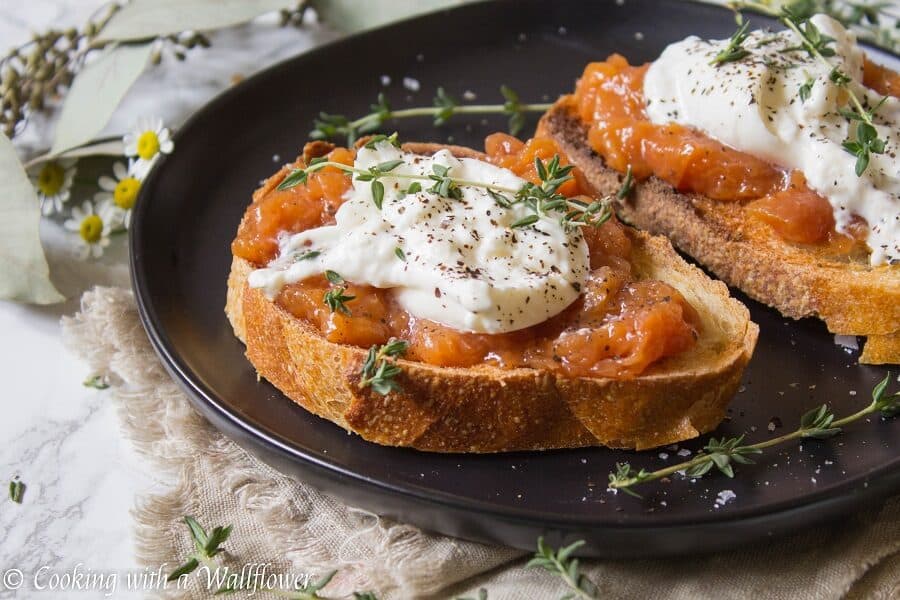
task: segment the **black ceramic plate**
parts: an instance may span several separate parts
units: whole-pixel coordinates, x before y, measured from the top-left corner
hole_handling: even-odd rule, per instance
[[[724,9],[678,1],[530,0],[476,4],[411,20],[338,42],[277,65],[225,93],[196,114],[177,136],[176,151],[157,166],[144,185],[134,220],[132,239],[133,279],[143,321],[162,360],[202,413],[232,438],[271,463],[356,505],[446,534],[531,549],[541,533],[553,544],[586,538],[585,553],[598,556],[633,557],[717,550],[804,527],[885,497],[900,488],[900,420],[888,423],[876,418],[854,424],[840,438],[791,445],[763,456],[755,466],[741,466],[734,481],[717,474],[694,482],[681,479],[646,486],[644,499],[606,492],[607,475],[620,460],[651,469],[660,468],[703,446],[704,440],[643,453],[596,449],[492,455],[438,455],[374,445],[302,410],[265,381],[259,383],[223,313],[226,280],[231,259],[229,245],[252,191],[263,178],[299,151],[319,110],[361,115],[380,91],[397,106],[429,104],[437,85],[458,97],[471,90],[481,102],[499,101],[498,85],[508,83],[526,100],[546,101],[570,90],[585,64],[619,51],[635,63],[654,59],[666,44],[690,34],[726,37],[734,30],[733,15]],[[886,370],[857,365],[857,353],[841,349],[818,321],[792,322],[742,296],[763,333],[743,385],[717,435],[747,434],[747,440],[761,440],[794,428],[803,410],[826,401],[841,415],[866,405],[870,389]],[[447,128],[435,129],[426,120],[392,123],[404,139],[448,141],[480,147],[486,134],[505,127],[504,120],[459,117]],[[405,76],[419,80],[422,89],[414,94],[400,84]],[[736,498],[716,508],[718,493],[730,489]],[[391,86],[381,87],[381,75],[391,76]]]

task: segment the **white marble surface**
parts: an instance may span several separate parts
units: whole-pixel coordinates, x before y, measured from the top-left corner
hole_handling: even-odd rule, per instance
[[[0,598],[71,597],[75,591],[36,591],[35,576],[43,566],[38,585],[51,584],[50,575],[72,573],[74,569],[97,574],[120,573],[113,594],[108,579],[76,597],[145,597],[145,590],[126,590],[125,573],[136,568],[130,511],[138,496],[167,482],[157,480],[120,434],[115,410],[107,393],[82,387],[88,368],[64,349],[61,339],[59,317],[76,311],[79,292],[95,284],[128,285],[127,256],[123,238],[115,241],[102,260],[83,264],[73,257],[71,242],[58,225],[49,224],[41,229],[54,281],[70,299],[65,305],[44,308],[28,307],[0,301],[0,377],[4,381],[3,416],[0,420],[0,555],[0,575],[12,578],[0,584]],[[245,75],[334,36],[314,26],[301,31],[264,22],[213,35],[213,49],[194,51],[188,61],[150,70],[138,81],[106,130],[111,133],[123,133],[139,115],[158,115],[174,127],[230,83],[235,75]],[[0,5],[0,45],[4,49],[27,40],[31,30],[82,23],[101,2],[97,0],[1,0]],[[22,146],[37,148],[49,146],[51,122],[36,121],[21,139]],[[22,506],[7,500],[6,483],[18,475],[28,486]],[[10,591],[4,583],[17,584],[17,574],[9,569],[21,570],[24,580],[18,592]]]

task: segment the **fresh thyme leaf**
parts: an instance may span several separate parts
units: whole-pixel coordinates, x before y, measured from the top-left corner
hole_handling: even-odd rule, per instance
[[[806,81],[801,86],[799,90],[799,95],[801,102],[805,102],[810,98],[812,90],[816,80],[814,77],[808,77]]]
[[[500,87],[501,93],[505,100],[503,107],[503,113],[509,116],[508,125],[509,133],[514,136],[518,134],[524,126],[525,120],[524,109],[522,105],[518,94],[512,89],[505,84]]]
[[[897,392],[892,395],[888,396],[886,392],[888,383],[891,377],[889,372],[882,381],[874,388],[872,393],[874,410],[880,412],[884,418],[890,418],[900,414],[900,392]]]
[[[830,45],[836,41],[835,38],[822,34],[815,24],[808,20],[800,20],[794,17],[784,17],[791,19],[791,23],[797,28],[796,32],[800,34],[801,38],[801,45],[784,48],[782,52],[786,53],[798,51],[805,51],[812,57],[831,57],[835,56],[836,52]],[[784,15],[792,14],[789,9],[784,9]]]
[[[374,150],[377,144],[384,142],[388,142],[395,147],[399,148],[401,144],[398,139],[398,133],[396,132],[390,135],[376,134],[363,146],[368,149]]]
[[[349,139],[352,133],[352,137],[356,138],[356,133],[353,133],[348,119],[341,115],[337,115],[321,112],[318,118],[314,120],[314,128],[310,133],[311,139],[332,139],[339,136],[345,136]]]
[[[513,204],[511,200],[502,194],[490,188],[487,188],[487,192],[490,196],[497,204],[503,208],[510,208]]]
[[[307,183],[308,178],[308,173],[306,169],[298,168],[291,171],[277,187],[277,190],[282,191]]]
[[[762,450],[749,446],[740,445],[745,437],[742,435],[737,437],[716,439],[712,437],[703,450],[698,456],[704,460],[686,469],[685,475],[692,478],[698,478],[703,476],[714,466],[725,475],[730,478],[734,477],[732,462],[743,464],[750,464],[754,463],[747,455],[760,454]]]
[[[398,246],[399,247],[396,247],[394,252],[398,259],[405,262],[406,260],[406,256],[402,248]]]
[[[171,582],[177,580],[182,576],[190,573],[199,567],[199,560],[195,558],[191,558],[169,574],[166,581]]]
[[[414,194],[419,192],[422,190],[422,186],[420,182],[416,181],[410,184],[405,191],[406,194]]]
[[[110,387],[109,383],[106,377],[100,374],[96,374],[89,377],[83,381],[83,386],[92,388],[100,390],[104,390]]]
[[[201,562],[209,562],[217,555],[223,551],[222,545],[229,537],[232,531],[232,527],[215,527],[209,535],[196,519],[190,516],[185,516],[184,521],[189,529],[195,550],[181,566],[168,575],[167,581],[173,581],[195,570]]]
[[[397,160],[386,161],[378,164],[375,168],[378,174],[383,174],[388,173],[404,163],[404,159],[395,159]]]
[[[433,103],[438,110],[434,117],[434,126],[440,126],[446,123],[453,115],[458,103],[455,99],[447,94],[443,87],[438,87]]]
[[[586,543],[582,540],[577,541],[556,551],[544,543],[543,537],[539,537],[537,541],[537,550],[533,558],[526,564],[526,568],[541,568],[560,577],[571,591],[565,598],[581,598],[590,600],[599,598],[599,590],[594,582],[580,572],[578,559],[570,557],[576,550]]]
[[[829,74],[829,80],[834,83],[838,86],[844,86],[850,83],[853,80],[848,76],[841,70],[837,67],[834,67]]]
[[[445,198],[458,199],[462,199],[462,191],[457,182],[450,175],[450,167],[438,164],[433,164],[432,169],[433,173],[428,178],[435,182],[427,191],[438,195]]]
[[[233,528],[230,525],[226,527],[215,527],[209,537],[204,547],[204,550],[207,556],[212,557],[218,555],[222,550],[221,545],[227,540],[231,533]]]
[[[353,592],[353,599],[356,600],[378,600],[378,599],[375,593],[371,591],[365,591],[361,592]]]
[[[347,288],[343,286],[325,292],[323,297],[323,301],[328,307],[332,313],[336,312],[340,312],[348,316],[352,315],[351,311],[346,305],[346,303],[355,299],[356,297],[352,295],[346,295]]]
[[[205,529],[201,526],[197,520],[190,516],[185,516],[184,520],[186,524],[190,529],[191,535],[197,549],[199,550],[203,550],[207,544],[208,538]]]
[[[515,221],[509,226],[514,229],[517,228],[522,228],[527,227],[533,225],[539,221],[540,217],[536,214],[531,214]]]
[[[336,574],[338,570],[333,570],[327,573],[316,582],[315,583],[311,583],[306,587],[304,591],[308,593],[312,593],[315,598],[317,593],[329,584]]]
[[[625,176],[619,189],[616,194],[616,199],[623,200],[629,196],[633,188],[633,178],[632,167],[629,163],[626,170]]]
[[[371,182],[371,191],[375,205],[379,210],[382,208],[384,196],[384,186],[382,182],[376,179]]]
[[[741,46],[749,35],[749,21],[743,21],[735,32],[731,37],[727,46],[715,56],[709,64],[718,66],[730,62],[740,61],[751,53]]]
[[[395,377],[401,373],[401,369],[388,359],[397,359],[404,354],[408,347],[408,342],[397,339],[392,339],[382,346],[375,345],[370,348],[361,370],[361,379],[359,384],[360,388],[371,387],[376,392],[382,395],[386,395],[392,391],[401,391],[399,384],[395,381]]]
[[[643,469],[639,471],[635,471],[628,462],[623,463],[616,463],[616,471],[609,474],[609,488],[614,489],[620,489],[627,494],[637,498],[643,497],[629,487],[643,481],[648,477],[648,473]]]
[[[315,258],[321,255],[320,251],[313,250],[309,250],[295,257],[295,262],[306,260],[310,260]]]
[[[25,491],[27,487],[26,484],[17,478],[14,479],[9,482],[9,497],[11,501],[18,504],[22,504]]]

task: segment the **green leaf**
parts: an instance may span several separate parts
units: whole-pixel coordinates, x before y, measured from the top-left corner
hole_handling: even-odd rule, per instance
[[[209,540],[205,530],[196,519],[190,516],[185,516],[184,520],[191,532],[192,538],[198,550],[203,550]]]
[[[373,197],[374,202],[376,206],[379,210],[382,208],[384,195],[384,186],[381,181],[377,180],[372,180],[371,186],[371,190]]]
[[[282,9],[294,8],[297,4],[296,0],[131,0],[115,13],[99,34],[98,41],[125,41],[146,40],[179,33],[189,30],[206,31],[236,25],[250,20],[260,15]]]
[[[36,194],[10,140],[0,133],[0,298],[33,304],[50,304],[66,300],[52,284],[49,278],[49,268],[39,238],[40,205]]]
[[[530,226],[538,222],[539,220],[539,216],[535,214],[531,214],[520,219],[511,224],[511,228],[522,228]]]
[[[305,169],[293,169],[277,187],[276,190],[283,191],[306,183],[308,179],[308,171]]]
[[[393,21],[443,8],[465,3],[468,0],[392,0],[388,2],[374,2],[370,0],[312,0],[312,4],[320,18],[331,26],[343,32],[350,33],[379,26]]]
[[[213,531],[205,545],[204,550],[209,557],[214,556],[221,551],[220,547],[229,537],[232,531],[232,526],[230,525],[226,527],[216,527]]]
[[[15,479],[9,482],[9,496],[11,501],[18,504],[22,504],[25,491],[27,486],[21,481],[17,479]]]
[[[76,76],[66,96],[56,128],[51,154],[58,154],[86,144],[95,138],[105,127],[124,96],[146,67],[152,50],[152,43],[112,46],[104,50],[96,60],[89,61]]]
[[[375,168],[380,173],[388,173],[406,162],[402,159],[398,159],[394,160],[388,161],[378,164]]]
[[[199,565],[199,561],[195,558],[188,559],[189,560],[167,576],[167,581],[171,582],[177,580],[183,575],[190,573],[196,569]]]
[[[344,282],[344,278],[336,272],[332,270],[325,270],[325,276],[328,281],[333,284],[339,284]]]
[[[67,150],[57,155],[48,152],[31,159],[26,163],[27,167],[43,163],[55,158],[78,158],[92,156],[111,156],[120,157],[124,155],[124,144],[120,136],[116,138],[102,140]]]

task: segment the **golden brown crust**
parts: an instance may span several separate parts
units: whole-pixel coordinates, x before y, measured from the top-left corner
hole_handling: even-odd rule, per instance
[[[880,335],[872,335],[867,338],[860,358],[860,362],[868,364],[896,364],[900,355],[900,333]]]
[[[260,290],[250,288],[245,280],[254,267],[244,259],[234,258],[228,284],[226,311],[237,335],[247,345],[247,356],[260,374],[304,408],[376,443],[440,452],[491,452],[578,447],[597,445],[642,449],[681,441],[711,430],[720,423],[755,347],[758,331],[746,308],[728,295],[727,288],[681,260],[666,240],[628,229],[634,246],[633,265],[640,277],[663,280],[676,287],[697,310],[702,320],[702,333],[694,349],[655,364],[639,378],[628,380],[571,378],[533,369],[508,370],[486,365],[470,368],[448,368],[401,360],[401,392],[383,396],[357,384],[367,350],[326,341],[319,332],[267,299]],[[410,144],[405,149],[425,154],[443,147],[431,144]],[[458,156],[482,157],[474,150],[449,147]]]
[[[696,259],[724,281],[793,318],[815,316],[825,321],[830,331],[840,334],[897,338],[900,333],[900,266],[871,267],[863,263],[826,257],[783,241],[766,226],[747,220],[740,204],[716,201],[697,194],[679,193],[662,180],[652,177],[638,185],[627,201],[620,204],[619,213],[624,220],[652,233],[664,235],[677,247]],[[620,187],[621,175],[608,167],[587,143],[587,129],[581,120],[570,111],[564,97],[542,119],[538,130],[553,138],[564,152],[583,172],[598,194],[612,193]],[[900,363],[899,343],[891,346],[879,340],[875,349],[862,353],[861,362],[869,362],[878,356],[878,362]]]

